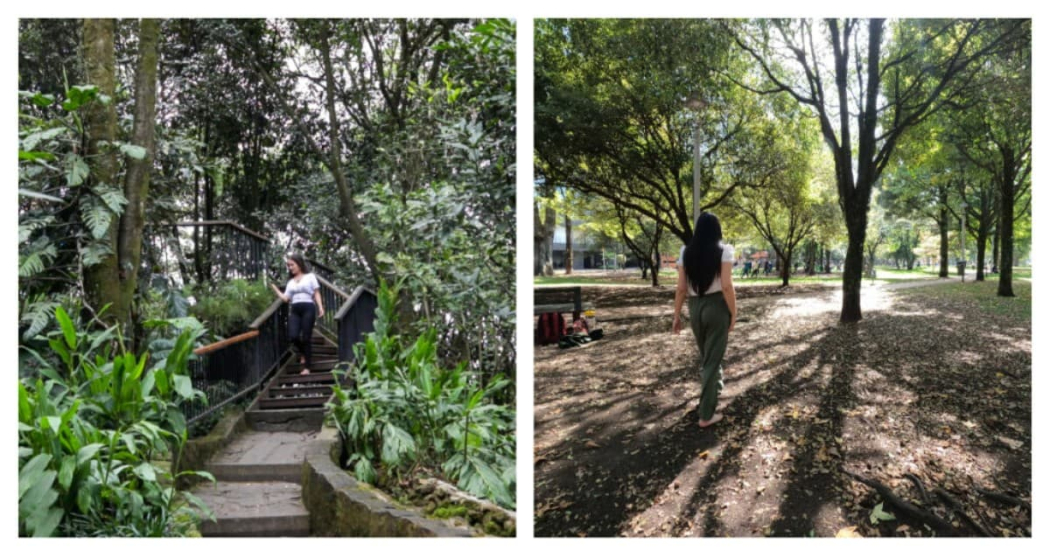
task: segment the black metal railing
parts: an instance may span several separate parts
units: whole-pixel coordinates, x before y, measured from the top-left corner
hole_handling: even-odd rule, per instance
[[[190,377],[194,388],[203,391],[207,399],[206,403],[195,403],[184,407],[183,412],[190,425],[199,421],[228,404],[262,389],[266,380],[281,364],[289,349],[286,328],[287,324],[288,308],[282,300],[278,299],[252,323],[248,332],[197,349],[189,364]]]
[[[318,277],[322,277],[330,282],[336,282],[336,271],[332,268],[312,258],[306,258],[308,265],[309,263],[310,268]]]
[[[354,362],[354,345],[365,340],[366,334],[374,331],[375,312],[378,306],[378,301],[374,291],[363,286],[359,286],[347,299],[335,315],[338,339],[338,356],[340,361]]]
[[[333,284],[327,278],[323,277],[318,273],[314,273],[320,285],[319,291],[324,305],[325,315],[321,316],[317,319],[316,327],[325,337],[334,342],[338,342],[339,337],[338,326],[336,315],[345,302],[352,297],[344,291]]]
[[[151,224],[147,226],[144,238],[149,245],[144,248],[143,261],[148,272],[168,275],[181,286],[194,282],[257,278],[266,271],[269,258],[270,239],[260,234],[230,221],[195,221],[170,224]]]

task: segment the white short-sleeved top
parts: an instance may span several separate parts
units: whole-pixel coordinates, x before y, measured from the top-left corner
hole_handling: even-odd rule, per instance
[[[293,278],[289,280],[285,290],[285,295],[289,297],[291,303],[312,302],[314,293],[320,286],[314,274],[308,273],[302,276],[298,282]]]
[[[732,263],[734,258],[734,249],[730,244],[720,243],[722,250],[722,255],[721,259],[722,263]],[[715,275],[711,285],[707,289],[704,294],[710,294],[720,292],[722,289],[721,284],[720,269]],[[683,262],[686,247],[683,246],[680,251],[677,262],[678,267],[684,267]],[[690,283],[688,286],[688,296],[698,296]]]

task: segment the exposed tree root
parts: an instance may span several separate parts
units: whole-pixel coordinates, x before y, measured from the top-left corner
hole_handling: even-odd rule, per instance
[[[956,498],[946,491],[940,488],[935,488],[934,493],[946,504],[954,511],[952,512],[964,520],[978,533],[984,537],[993,537],[993,535],[982,525],[976,521],[966,513],[961,503]]]
[[[1015,506],[1020,506],[1030,510],[1031,508],[1031,504],[1019,498],[993,491],[981,488],[976,488],[977,492],[989,499],[1003,504]]]
[[[922,500],[921,504],[925,507],[929,507],[930,503],[929,495],[926,490],[924,485],[921,480],[917,475],[910,473],[903,475],[911,481],[912,481],[921,496]]]
[[[960,535],[957,529],[948,521],[928,511],[919,508],[896,495],[891,489],[877,481],[853,473],[843,468],[842,472],[859,482],[875,489],[886,502],[899,512],[904,514],[935,531],[939,535]]]

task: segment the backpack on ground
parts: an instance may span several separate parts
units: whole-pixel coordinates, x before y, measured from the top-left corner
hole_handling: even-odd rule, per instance
[[[565,333],[565,321],[562,313],[552,313],[551,312],[540,314],[535,336],[536,344],[540,345],[557,344]]]

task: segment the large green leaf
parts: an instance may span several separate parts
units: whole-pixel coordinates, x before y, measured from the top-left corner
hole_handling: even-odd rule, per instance
[[[63,127],[58,127],[32,133],[23,138],[20,144],[20,150],[31,151],[35,149],[41,142],[51,140],[67,132],[67,129]]]
[[[398,466],[402,464],[402,461],[410,458],[415,454],[416,448],[414,440],[411,434],[399,427],[391,423],[388,423],[383,426],[382,435],[381,461],[385,464],[391,466]]]
[[[84,203],[84,207],[82,209],[86,223],[92,235],[95,239],[102,239],[109,231],[111,222],[113,218],[112,211],[102,205],[96,204],[92,205],[88,203]]]
[[[137,160],[141,160],[145,159],[147,152],[145,148],[137,145],[129,144],[121,144],[120,147],[121,152],[130,157]]]
[[[67,184],[71,187],[75,187],[81,185],[90,174],[90,168],[81,156],[74,154],[70,154],[68,158],[67,179]]]
[[[77,334],[71,319],[63,308],[60,306],[55,309],[55,315],[60,327],[67,346],[68,346],[69,350],[75,350],[77,346]]]
[[[95,99],[99,96],[98,89],[96,86],[88,85],[78,85],[70,88],[67,94],[67,99],[62,104],[63,109],[67,111],[75,111],[85,104]]]
[[[174,388],[176,393],[184,399],[192,399],[194,391],[191,378],[185,375],[176,374],[174,377]]]
[[[21,468],[19,475],[19,500],[23,498],[33,485],[38,484],[43,477],[51,460],[51,454],[41,454],[35,456]]]
[[[22,188],[19,188],[19,195],[20,195],[37,199],[61,203],[65,201],[57,197]]]

